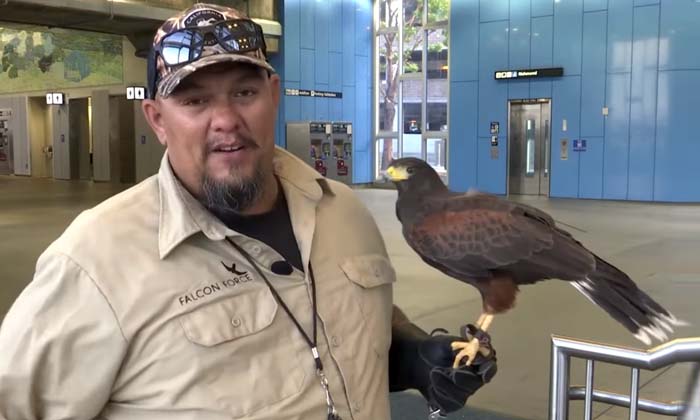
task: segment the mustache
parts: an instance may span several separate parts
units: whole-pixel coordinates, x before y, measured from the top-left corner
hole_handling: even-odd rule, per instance
[[[256,149],[261,148],[254,139],[246,135],[239,135],[232,139],[222,138],[215,138],[207,140],[206,153],[209,154],[213,153],[215,149],[224,145],[232,145],[235,147],[241,146],[252,149]]]

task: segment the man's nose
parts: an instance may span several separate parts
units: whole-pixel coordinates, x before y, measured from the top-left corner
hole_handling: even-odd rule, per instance
[[[239,127],[241,123],[241,116],[236,105],[229,100],[221,100],[213,102],[212,116],[212,120],[211,124],[214,131],[221,132],[229,132],[236,131]]]

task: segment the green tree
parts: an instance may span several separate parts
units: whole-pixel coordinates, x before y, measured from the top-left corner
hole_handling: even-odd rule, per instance
[[[403,22],[403,65],[405,73],[417,72],[420,68],[418,62],[412,60],[415,51],[422,51],[423,45],[423,15],[425,0],[381,0],[384,17],[384,25],[390,28],[398,28],[400,14],[403,8],[404,17]],[[397,97],[399,82],[400,70],[398,49],[399,45],[398,33],[385,33],[380,47],[384,55],[384,63],[381,63],[381,71],[384,83],[379,86],[383,98],[384,112],[382,118],[384,130],[389,130],[393,127],[397,109]],[[447,21],[449,13],[449,0],[428,0],[428,10],[427,23]],[[382,170],[387,168],[393,156],[393,142],[385,141],[383,145],[382,160],[380,167]],[[430,46],[431,50],[440,48],[439,44]],[[403,129],[400,122],[399,130]]]

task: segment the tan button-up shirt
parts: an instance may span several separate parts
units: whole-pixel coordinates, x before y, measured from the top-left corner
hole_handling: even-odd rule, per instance
[[[283,257],[267,245],[226,228],[180,185],[165,156],[157,175],[81,214],[38,260],[35,277],[9,311],[0,330],[0,419],[149,419],[326,419],[326,403],[307,343],[254,268],[225,238],[230,238],[253,258],[309,335],[313,335],[309,274],[296,270],[290,275],[276,275],[269,266]],[[305,267],[310,263],[316,279],[318,310],[318,346],[337,408],[344,419],[368,420],[389,419],[388,354],[391,336],[392,284],[395,279],[381,236],[371,216],[347,186],[320,177],[315,171],[282,149],[275,151],[275,168],[287,200],[293,227]]]

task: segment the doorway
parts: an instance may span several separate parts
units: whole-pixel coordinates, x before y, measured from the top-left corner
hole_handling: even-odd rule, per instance
[[[91,180],[93,171],[91,156],[91,141],[90,110],[90,98],[72,98],[69,102],[69,121],[70,129],[69,133],[70,151],[70,179]]]
[[[549,196],[550,183],[550,127],[551,103],[549,99],[536,99],[532,100],[509,101],[509,135],[508,194]]]

